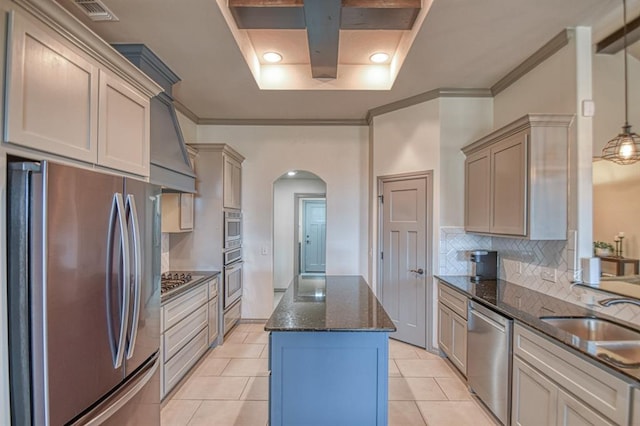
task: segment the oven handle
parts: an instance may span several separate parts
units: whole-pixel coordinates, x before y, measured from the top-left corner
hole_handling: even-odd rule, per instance
[[[234,262],[224,266],[225,272],[232,272],[241,267],[244,262],[243,260],[239,260],[239,261]]]

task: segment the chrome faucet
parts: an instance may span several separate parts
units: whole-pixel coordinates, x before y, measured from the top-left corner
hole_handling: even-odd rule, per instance
[[[598,301],[599,304],[605,307],[621,303],[626,303],[633,304],[639,306],[640,306],[640,300],[636,299],[624,298],[609,298]]]

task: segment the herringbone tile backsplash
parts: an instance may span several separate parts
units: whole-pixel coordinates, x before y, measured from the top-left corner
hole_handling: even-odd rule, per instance
[[[572,286],[575,277],[579,277],[580,273],[575,253],[576,231],[569,231],[568,241],[531,241],[522,239],[482,236],[465,233],[463,227],[441,227],[439,241],[439,275],[469,275],[471,268],[466,252],[475,249],[494,250],[498,252],[499,266],[499,278],[555,297],[572,303],[591,308],[595,311],[602,310],[608,314],[626,321],[640,323],[640,307],[629,305],[615,305],[604,309],[599,305],[589,305],[583,302],[603,299],[612,295],[580,287]],[[543,275],[556,277],[556,282],[543,280]]]

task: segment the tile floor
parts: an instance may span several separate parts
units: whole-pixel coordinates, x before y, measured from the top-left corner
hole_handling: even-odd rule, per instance
[[[211,426],[266,426],[268,422],[268,392],[267,361],[268,334],[263,331],[263,324],[244,323],[236,327],[227,338],[224,344],[208,352],[198,364],[188,378],[172,393],[162,409],[162,426],[206,425]],[[423,350],[391,339],[390,344],[389,377],[389,426],[436,426],[441,425],[472,426],[497,425],[471,396],[461,380],[447,363],[439,357]]]

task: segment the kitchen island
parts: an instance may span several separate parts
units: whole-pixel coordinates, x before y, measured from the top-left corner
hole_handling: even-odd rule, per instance
[[[386,425],[388,414],[388,335],[397,329],[362,276],[300,276],[295,278],[265,326],[265,330],[270,332],[269,356],[270,380],[270,426],[298,425]]]

